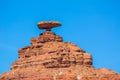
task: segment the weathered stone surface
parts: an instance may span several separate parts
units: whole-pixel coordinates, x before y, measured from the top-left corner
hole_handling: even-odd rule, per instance
[[[18,53],[19,57],[20,58],[11,65],[11,70],[1,75],[0,76],[0,80],[120,80],[120,75],[111,70],[105,69],[106,68],[96,69],[92,64],[92,55],[87,53],[76,45],[72,43],[68,42],[63,42],[62,37],[58,36],[54,33],[50,31],[47,31],[43,33],[38,37],[36,38],[32,38],[31,42],[31,46],[29,46],[19,49]]]
[[[40,46],[41,45],[42,47],[42,43],[55,41],[58,42],[62,42],[62,40],[63,42],[62,37],[55,35],[56,34],[50,31],[47,31],[41,34],[40,35],[40,36],[36,38],[32,38],[31,43],[33,47],[34,45],[38,46],[36,45]]]
[[[95,67],[78,66],[74,66],[67,68],[44,68],[36,66],[33,67],[32,65],[31,67],[22,69],[23,68],[19,69],[15,69],[3,74],[3,75],[0,76],[0,80],[120,80],[120,75],[119,75],[114,72],[110,73],[112,72],[108,70],[108,73],[103,73],[105,72],[98,69],[93,68]]]
[[[38,28],[41,29],[47,29],[45,30],[50,31],[52,27],[53,28],[56,27],[61,26],[61,23],[60,22],[52,21],[48,21],[46,22],[39,22],[38,24]]]
[[[73,44],[69,42],[62,42],[52,41],[50,42],[45,42],[44,44],[42,43],[39,45],[27,46],[29,47],[21,48],[19,51],[19,60],[18,60],[12,65],[11,69],[21,68],[34,66],[38,65],[39,66],[43,66],[47,68],[63,68],[72,66],[77,65],[81,65],[85,64],[86,66],[88,65],[92,65],[92,58],[90,54],[86,54],[85,51],[84,51],[78,47],[79,46]],[[27,66],[26,64],[27,62]]]

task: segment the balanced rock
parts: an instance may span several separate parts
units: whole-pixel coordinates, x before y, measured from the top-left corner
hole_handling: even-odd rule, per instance
[[[46,22],[39,22],[38,24],[38,28],[41,29],[46,29],[48,31],[52,30],[50,29],[56,27],[61,26],[61,23],[54,21],[48,21]]]
[[[62,37],[58,36],[54,33],[50,31],[51,27],[52,29],[54,24],[54,26],[58,25],[58,23],[55,25],[54,21],[53,23],[51,22],[43,22],[38,24],[38,26],[42,26],[39,28],[48,29],[49,29],[42,33],[41,33],[39,37],[33,38],[32,38],[31,42],[31,46],[29,46],[19,49],[18,53],[19,57],[20,58],[11,65],[11,70],[0,75],[0,80],[120,80],[120,75],[111,70],[103,68],[101,69],[96,69],[92,64],[92,55],[87,53],[76,45],[70,42],[63,42],[63,41]]]

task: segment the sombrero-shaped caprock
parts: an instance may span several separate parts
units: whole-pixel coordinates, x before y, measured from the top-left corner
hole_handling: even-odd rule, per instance
[[[43,22],[39,22],[38,24],[38,28],[41,29],[47,29],[45,30],[49,31],[53,28],[56,27],[61,26],[61,23],[56,21],[45,21]]]

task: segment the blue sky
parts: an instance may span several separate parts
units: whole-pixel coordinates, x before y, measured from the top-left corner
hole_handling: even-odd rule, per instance
[[[62,23],[62,26],[58,28],[53,29],[53,33],[54,32],[58,35],[62,36],[65,42],[68,41],[72,42],[72,43],[76,44],[88,53],[92,54],[93,58],[93,63],[96,68],[106,68],[111,69],[119,73],[120,73],[120,21],[120,1],[118,0],[0,0],[0,56],[0,74],[4,73],[10,69],[10,65],[18,59],[18,49],[22,47],[30,45],[30,41],[32,37],[37,37],[42,31],[37,29],[37,23],[40,21],[56,20]]]

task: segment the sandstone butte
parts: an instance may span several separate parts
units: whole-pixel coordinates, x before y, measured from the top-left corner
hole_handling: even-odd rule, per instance
[[[11,67],[10,71],[6,72],[1,75],[0,76],[0,80],[120,80],[120,74],[117,73],[111,70],[104,68],[99,69],[95,68],[92,64],[92,55],[87,53],[76,45],[70,42],[63,42],[63,41],[62,37],[59,36],[52,32],[51,33],[51,29],[57,26],[58,26],[62,25],[58,22],[41,22],[39,23],[38,24],[38,28],[41,29],[46,29],[46,31],[42,33],[41,33],[39,37],[33,38],[31,40],[31,46],[29,46],[19,49],[18,53],[19,57],[19,59],[12,64]]]

